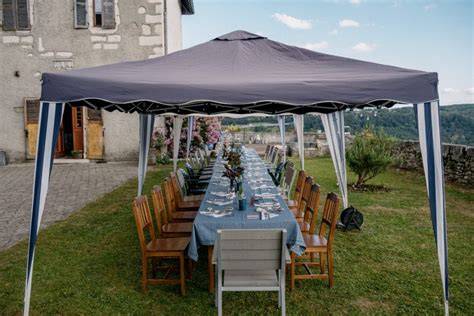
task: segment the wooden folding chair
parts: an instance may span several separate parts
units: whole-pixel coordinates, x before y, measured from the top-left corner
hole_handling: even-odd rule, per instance
[[[132,204],[132,210],[134,215],[137,228],[141,252],[142,264],[142,287],[145,292],[148,284],[180,284],[182,296],[186,295],[185,282],[185,274],[184,253],[190,241],[190,237],[174,238],[156,238],[152,219],[146,196],[140,196],[135,198]],[[180,279],[168,279],[173,267],[164,267],[166,271],[164,278],[156,278],[158,259],[162,258],[168,259],[173,258],[179,259],[179,263]],[[152,277],[148,277],[148,266],[150,257],[152,260]]]
[[[297,257],[295,253],[291,253],[290,276],[291,282],[290,286],[292,290],[295,286],[295,280],[322,279],[328,279],[330,289],[333,285],[333,245],[340,200],[336,193],[329,193],[327,196],[323,212],[322,220],[320,226],[319,233],[315,236],[314,233],[315,225],[313,225],[308,234],[303,235],[306,247],[304,257]],[[319,262],[307,261],[296,261],[297,258],[305,259],[309,257],[312,259],[315,253],[319,254]],[[307,273],[308,274],[296,274],[296,266],[303,266]],[[313,266],[320,266],[320,274],[313,274],[310,268]],[[325,257],[327,257],[328,273],[325,273]]]
[[[298,174],[297,179],[295,190],[295,192],[292,200],[288,200],[288,205],[291,211],[297,211],[298,207],[301,202],[301,198],[305,180],[306,176],[305,172],[304,170],[300,170]],[[291,193],[291,189],[290,187],[290,191]]]
[[[293,213],[297,221],[302,221],[304,216],[304,212],[306,208],[306,204],[308,203],[311,191],[311,187],[313,184],[313,177],[309,176],[305,178],[305,179],[302,192],[301,191],[301,196],[299,204],[298,202],[298,207],[296,210],[292,210]]]
[[[310,190],[308,202],[307,201],[302,221],[298,222],[300,229],[303,234],[306,234],[312,231],[314,232],[319,207],[320,197],[320,186],[317,184],[313,184]]]
[[[197,215],[197,211],[178,211],[177,208],[174,191],[172,185],[170,178],[166,178],[164,182],[164,189],[167,203],[168,219],[172,222],[189,222],[194,220]]]
[[[191,235],[193,227],[193,222],[169,223],[168,221],[168,217],[165,211],[165,206],[163,196],[160,185],[155,185],[152,190],[152,198],[157,226],[159,231],[163,237],[186,237]]]

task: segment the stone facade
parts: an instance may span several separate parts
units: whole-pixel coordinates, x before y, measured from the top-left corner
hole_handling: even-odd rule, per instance
[[[442,144],[442,151],[444,166],[445,179],[450,182],[454,182],[465,185],[474,186],[474,147],[451,144]],[[397,158],[397,166],[404,169],[416,170],[423,173],[423,166],[420,148],[418,142],[410,141],[403,141],[396,147],[394,151]]]
[[[8,162],[21,162],[27,158],[27,145],[25,103],[26,98],[40,99],[41,73],[68,70],[113,63],[158,57],[164,54],[164,5],[163,1],[167,1],[167,51],[171,52],[181,49],[181,18],[180,0],[114,0],[115,26],[112,30],[94,26],[92,0],[87,1],[87,12],[88,28],[74,28],[74,0],[29,0],[29,19],[31,27],[29,30],[5,31],[0,27],[0,58],[1,62],[0,81],[0,150],[6,151]],[[108,160],[125,160],[136,159],[138,151],[138,115],[125,115],[118,113],[103,112],[103,128],[104,158]]]

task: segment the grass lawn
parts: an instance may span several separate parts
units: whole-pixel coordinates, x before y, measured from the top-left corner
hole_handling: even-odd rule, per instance
[[[338,231],[335,238],[335,285],[331,290],[324,281],[298,281],[296,290],[287,292],[287,314],[443,314],[443,309],[439,270],[423,176],[405,171],[392,170],[374,179],[371,183],[388,185],[392,191],[377,193],[349,193],[349,201],[363,212],[365,221],[362,231],[346,233]],[[192,280],[187,282],[188,296],[180,297],[178,286],[151,286],[145,295],[140,289],[140,256],[135,224],[131,210],[131,201],[136,191],[136,181],[130,181],[71,215],[65,220],[49,227],[40,233],[36,253],[31,304],[31,314],[165,314],[212,315],[218,313],[214,306],[214,297],[207,293],[206,255],[202,253]],[[474,190],[447,185],[447,196],[450,285],[450,310],[452,314],[474,314]],[[0,253],[0,315],[22,313],[27,241]],[[225,314],[278,314],[276,293],[224,293],[223,308]],[[329,158],[306,159],[307,170],[322,187],[323,193],[337,190],[332,162]],[[171,168],[162,167],[148,173],[145,192],[150,192],[151,186],[162,181]],[[356,176],[349,174],[349,182],[353,182]]]

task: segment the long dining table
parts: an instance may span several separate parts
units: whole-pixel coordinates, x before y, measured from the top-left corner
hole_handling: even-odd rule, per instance
[[[229,191],[230,181],[223,176],[225,160],[220,153],[213,167],[212,177],[197,215],[194,221],[191,239],[188,249],[188,257],[198,262],[198,249],[202,246],[208,246],[209,291],[213,293],[214,275],[211,260],[213,246],[219,229],[257,229],[284,228],[287,232],[287,244],[290,250],[299,255],[304,254],[305,246],[304,239],[294,215],[289,209],[284,199],[268,174],[267,167],[254,149],[242,148],[241,157],[241,164],[245,168],[242,182],[246,205],[243,211],[239,210],[239,203],[236,195]]]

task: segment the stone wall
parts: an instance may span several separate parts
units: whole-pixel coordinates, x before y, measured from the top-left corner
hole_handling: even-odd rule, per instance
[[[451,144],[443,144],[442,148],[442,152],[444,164],[445,179],[450,182],[454,182],[466,185],[473,186],[474,184],[474,147]],[[402,141],[399,146],[395,148],[394,152],[397,158],[397,166],[403,169],[416,170],[423,173],[422,159],[419,144],[420,143],[412,141]]]

